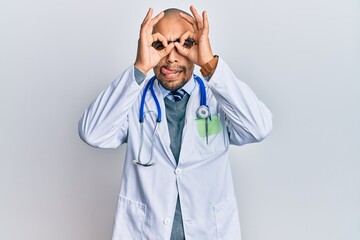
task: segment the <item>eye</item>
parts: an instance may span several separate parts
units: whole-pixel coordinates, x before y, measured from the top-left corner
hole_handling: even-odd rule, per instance
[[[184,47],[189,49],[190,48],[195,44],[195,40],[193,39],[187,38],[189,39],[186,39],[183,45]]]
[[[160,50],[164,49],[164,46],[163,45],[160,41],[156,41],[152,43],[152,47],[156,49],[156,50]]]

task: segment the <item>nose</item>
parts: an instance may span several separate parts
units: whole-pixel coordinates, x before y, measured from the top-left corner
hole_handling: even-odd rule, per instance
[[[166,60],[168,64],[169,63],[177,63],[178,61],[179,54],[176,49],[177,48],[173,48],[168,55]]]

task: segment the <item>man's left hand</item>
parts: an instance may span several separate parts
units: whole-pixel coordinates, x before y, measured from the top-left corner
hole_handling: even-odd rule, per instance
[[[193,26],[194,32],[189,31],[183,34],[180,38],[180,42],[175,42],[175,46],[178,52],[182,55],[186,57],[197,65],[201,67],[212,59],[213,55],[209,39],[209,25],[206,11],[202,12],[202,19],[193,5],[189,8],[195,18],[193,18],[180,12],[180,16],[187,21]],[[187,38],[195,39],[195,44],[191,48],[187,48],[183,46],[184,43]]]

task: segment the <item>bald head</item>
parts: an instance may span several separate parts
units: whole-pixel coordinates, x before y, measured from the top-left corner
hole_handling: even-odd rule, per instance
[[[163,11],[164,13],[164,17],[180,17],[180,13],[186,14],[187,15],[191,17],[193,17],[190,14],[180,9],[174,8],[171,8],[167,9]]]
[[[180,16],[180,13],[182,13],[192,17],[190,14],[180,9],[174,8],[170,8],[163,11],[164,15],[162,19],[156,24],[154,25],[153,29],[153,33],[155,33],[159,31],[159,25],[165,25],[169,26],[166,28],[169,28],[174,23],[180,23],[183,25],[190,25],[187,21]]]

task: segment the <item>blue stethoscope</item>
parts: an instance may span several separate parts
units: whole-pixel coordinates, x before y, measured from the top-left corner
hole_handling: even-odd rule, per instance
[[[133,160],[133,163],[145,167],[147,167],[155,165],[155,162],[152,161],[153,157],[155,137],[156,132],[161,121],[162,113],[159,101],[154,91],[153,86],[157,76],[153,76],[148,82],[145,87],[142,95],[139,112],[139,116],[140,130],[141,138],[139,151],[137,160]],[[157,117],[156,122],[153,133],[151,143],[151,153],[149,160],[145,163],[140,160],[140,156],[142,151],[144,135],[144,129],[143,125],[144,121],[144,111],[145,101],[146,95],[149,90],[156,105],[157,111]],[[198,118],[205,119],[210,118],[210,112],[209,108],[207,104],[206,93],[205,85],[201,78],[194,74],[193,73],[194,78],[199,85],[200,93],[200,105],[196,112]]]

